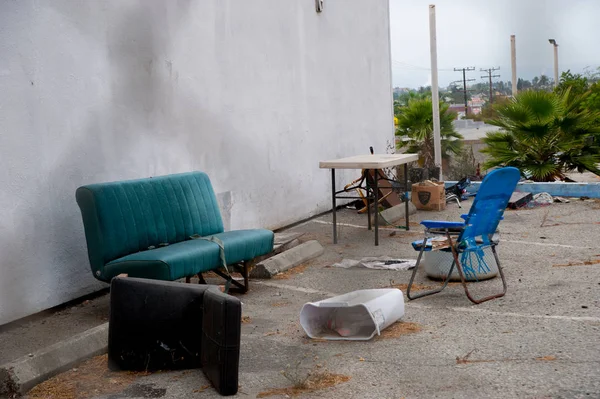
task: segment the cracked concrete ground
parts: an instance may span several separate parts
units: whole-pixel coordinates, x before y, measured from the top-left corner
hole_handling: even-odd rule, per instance
[[[459,214],[468,212],[451,203],[445,212],[420,212],[411,218],[414,223],[409,232],[385,228],[380,230],[380,247],[373,246],[373,232],[366,229],[366,217],[348,209],[339,213],[340,243],[332,245],[331,213],[289,229],[305,233],[304,239],[317,239],[325,248],[325,253],[284,278],[251,282],[251,292],[240,297],[243,302],[242,348],[240,363],[240,397],[254,397],[271,389],[287,387],[291,384],[280,372],[299,361],[308,368],[320,366],[334,373],[349,376],[350,380],[333,387],[304,394],[305,397],[346,398],[600,398],[600,262],[600,205],[597,201],[577,201],[566,204],[556,204],[546,207],[507,212],[500,226],[501,242],[498,250],[508,282],[508,292],[505,297],[479,305],[471,305],[459,285],[452,285],[438,295],[407,302],[404,322],[417,323],[421,331],[363,342],[323,342],[308,339],[299,325],[298,316],[303,303],[359,289],[384,287],[409,282],[410,272],[334,268],[331,264],[342,259],[386,255],[404,258],[417,258],[410,245],[423,231],[416,223],[423,219],[459,220]],[[201,370],[158,373],[136,377],[128,386],[109,393],[97,392],[94,398],[132,398],[157,397],[172,398],[221,397],[209,385]],[[500,288],[499,277],[486,282],[470,284],[478,294],[484,294]],[[427,285],[437,284],[420,273],[417,282]],[[104,297],[94,300],[107,306]],[[77,372],[72,372],[72,379],[77,379]]]

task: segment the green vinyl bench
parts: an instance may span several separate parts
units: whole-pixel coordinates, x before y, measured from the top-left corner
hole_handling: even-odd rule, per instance
[[[255,258],[273,252],[274,232],[264,229],[256,229],[225,231],[216,197],[208,176],[202,172],[190,172],[142,179],[86,185],[76,189],[76,200],[82,215],[90,265],[95,279],[109,283],[116,275],[123,274],[133,277],[172,281],[184,278],[189,282],[192,276],[198,275],[201,283],[205,283],[202,273],[212,271],[225,278],[237,289],[246,292],[248,288],[248,275]],[[242,273],[244,283],[232,278],[229,269]]]

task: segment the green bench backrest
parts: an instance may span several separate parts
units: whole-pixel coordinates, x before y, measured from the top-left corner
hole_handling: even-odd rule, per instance
[[[120,257],[166,243],[172,244],[188,239],[190,235],[198,234],[204,236],[223,232],[223,224],[216,197],[208,176],[200,171],[135,180],[87,185],[76,189],[76,199],[82,213],[90,263],[94,274],[107,263]]]

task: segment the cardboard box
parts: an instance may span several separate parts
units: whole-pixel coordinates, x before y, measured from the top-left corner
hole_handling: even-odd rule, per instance
[[[436,182],[426,181],[421,183],[413,184],[411,194],[411,201],[418,210],[431,210],[440,211],[446,209],[445,189],[444,182]]]

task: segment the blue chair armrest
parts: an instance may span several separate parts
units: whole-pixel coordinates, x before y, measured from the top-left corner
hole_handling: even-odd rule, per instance
[[[461,228],[465,226],[464,222],[443,221],[429,220],[425,220],[420,223],[428,229],[432,229]]]

